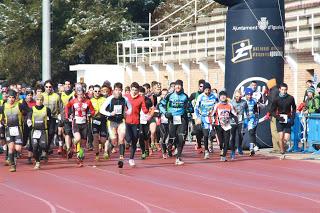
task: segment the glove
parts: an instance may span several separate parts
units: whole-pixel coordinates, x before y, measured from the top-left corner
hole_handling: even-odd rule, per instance
[[[27,121],[27,126],[30,127],[32,126],[32,122],[29,118]]]
[[[166,111],[165,116],[167,119],[172,119],[173,117],[172,113],[167,112]]]

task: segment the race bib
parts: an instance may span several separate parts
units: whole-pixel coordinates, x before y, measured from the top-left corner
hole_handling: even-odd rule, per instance
[[[140,124],[147,124],[147,121],[145,120],[140,120]]]
[[[279,121],[279,123],[287,123],[288,121],[288,115],[286,114],[280,114],[280,118],[281,117],[285,120],[283,121]]]
[[[181,116],[173,116],[173,124],[175,125],[179,125],[183,122],[181,120]]]
[[[75,123],[78,124],[82,124],[86,123],[86,117],[75,117]]]
[[[168,123],[168,119],[166,118],[164,114],[162,114],[161,117],[161,123],[167,124]]]
[[[243,121],[243,115],[238,115],[238,120],[239,122]]]
[[[41,130],[34,130],[33,134],[33,138],[36,139],[40,139],[42,133]]]
[[[9,127],[9,130],[10,136],[14,137],[15,136],[19,136],[19,127],[17,126],[13,127]]]
[[[115,114],[120,115],[118,114],[122,114],[122,105],[114,105],[114,110]]]
[[[147,124],[148,120],[148,116],[143,113],[141,114],[140,115],[140,124]]]
[[[100,125],[101,125],[101,121],[97,120],[93,120],[93,124]]]

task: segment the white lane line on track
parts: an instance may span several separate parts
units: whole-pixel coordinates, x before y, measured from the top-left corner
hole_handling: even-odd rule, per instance
[[[174,186],[165,184],[163,184],[152,181],[142,178],[135,177],[129,176],[122,174],[120,174],[106,170],[101,169],[97,168],[91,168],[97,170],[116,175],[118,175],[133,179],[145,182],[152,183],[152,184],[161,186],[173,189],[191,193],[206,197],[212,198],[226,203],[237,208],[238,209],[242,212],[244,213],[248,213],[249,212],[237,204],[230,201],[221,197],[216,196],[204,193],[198,192],[199,191],[190,190]]]
[[[269,210],[254,206],[244,203],[236,201],[232,201],[234,202],[240,205],[241,205],[255,209],[265,212],[272,213],[276,213],[276,212]]]
[[[169,213],[175,213],[175,212],[170,210],[156,205],[149,203],[146,202],[146,204],[152,207],[154,207]]]
[[[48,206],[49,206],[51,213],[56,213],[56,208],[48,201],[37,196],[22,190],[16,188],[12,186],[2,183],[0,184],[10,189],[25,195],[33,198],[39,200],[44,203]]]
[[[236,185],[242,187],[250,188],[258,190],[274,192],[282,194],[291,196],[296,197],[307,200],[312,201],[316,203],[320,204],[320,200],[316,200],[311,198],[299,195],[293,193],[276,190],[270,189],[261,188],[247,185],[243,184],[238,184],[234,182],[228,182],[216,179],[203,176],[199,175],[195,175],[190,173],[177,171],[169,169],[164,168],[160,168],[158,169],[166,170],[172,172],[180,173],[186,175],[197,177],[209,180],[216,181],[220,182],[225,183]]]
[[[147,211],[145,212],[151,213],[151,212],[150,208],[141,202],[133,198],[120,194],[116,193],[112,191],[101,189],[97,187],[90,185],[77,181],[72,180],[65,178],[59,176],[48,172],[44,172],[42,171],[41,173],[56,177],[56,178],[72,183],[80,185],[85,187],[88,188],[99,191],[107,193],[120,197],[124,198],[133,202],[144,208]]]
[[[56,207],[65,211],[65,212],[74,213],[74,212],[70,210],[65,208],[66,207],[63,207],[58,204],[56,204]]]

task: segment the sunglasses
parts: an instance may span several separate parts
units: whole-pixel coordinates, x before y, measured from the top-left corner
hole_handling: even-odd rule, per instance
[[[101,91],[98,91],[94,90],[95,93],[99,93]]]
[[[52,88],[52,86],[44,86],[47,88]]]

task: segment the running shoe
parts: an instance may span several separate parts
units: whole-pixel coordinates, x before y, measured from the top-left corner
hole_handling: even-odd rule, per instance
[[[95,158],[95,162],[99,162],[99,158],[100,159],[98,154],[97,156],[96,154]]]
[[[132,168],[133,167],[135,166],[135,162],[134,159],[129,159],[129,164]]]
[[[242,147],[238,147],[238,153],[239,155],[243,155],[243,152]]]
[[[230,155],[231,160],[235,160],[235,151],[232,151]]]
[[[141,159],[144,160],[146,159],[146,154],[144,152],[141,156]]]
[[[252,151],[251,149],[250,154],[251,157],[255,155],[255,151],[253,149]]]
[[[156,151],[157,149],[154,143],[151,143],[150,146],[152,151]]]
[[[145,152],[146,157],[149,157],[150,154],[149,149],[146,149]]]
[[[109,155],[108,151],[105,151],[104,154],[104,159],[107,160],[108,160],[110,156]]]
[[[286,156],[285,157],[285,153],[281,153],[280,158],[280,160],[284,160]]]
[[[34,165],[34,170],[39,170],[40,168],[40,162],[36,162],[35,167]]]
[[[119,158],[120,160],[124,160],[124,156],[122,155],[120,155]]]
[[[16,165],[11,165],[9,169],[10,172],[16,172]]]
[[[209,159],[210,158],[209,153],[209,151],[205,150],[204,155],[204,159]]]
[[[85,158],[84,153],[84,149],[82,148],[80,148],[78,153],[77,154],[77,158],[81,160],[84,160],[84,156]]]
[[[226,162],[227,161],[226,157],[221,156],[220,161],[222,162]]]
[[[175,162],[176,163],[174,164],[179,166],[184,164],[183,160],[182,162],[178,157]]]
[[[118,168],[123,168],[124,162],[123,164],[123,160],[119,160],[118,163]]]
[[[167,159],[168,156],[167,153],[164,153],[162,156],[163,159]]]

